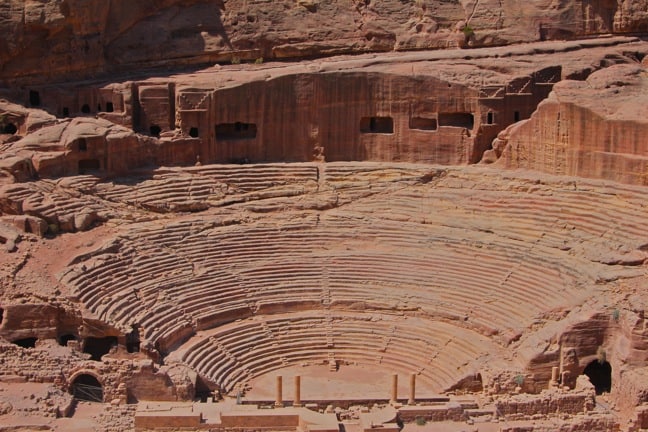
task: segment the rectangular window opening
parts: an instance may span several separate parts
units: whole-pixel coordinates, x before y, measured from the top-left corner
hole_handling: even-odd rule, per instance
[[[392,134],[394,130],[393,123],[393,119],[390,117],[362,117],[360,124],[360,129],[362,133],[375,133]]]
[[[215,131],[217,140],[236,140],[255,139],[257,135],[257,125],[253,123],[234,122],[236,123],[224,123],[216,125]]]
[[[438,119],[434,118],[414,117],[410,119],[410,129],[414,129],[428,131],[433,131],[437,130],[438,126],[437,120]]]
[[[474,117],[472,113],[439,113],[438,118],[439,126],[445,126],[460,127],[468,129],[472,129],[474,125]]]

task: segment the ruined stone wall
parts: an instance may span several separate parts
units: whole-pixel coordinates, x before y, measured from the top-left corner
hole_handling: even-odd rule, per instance
[[[74,334],[81,322],[80,315],[57,305],[41,303],[34,304],[22,304],[4,305],[2,319],[0,322],[0,335],[9,340],[15,340],[29,337],[42,338],[55,338],[68,333]]]
[[[487,46],[550,39],[572,38],[601,33],[646,31],[648,24],[645,0],[596,0],[555,2],[536,0],[526,2],[485,0],[481,1],[439,2],[430,0],[406,2],[395,0],[372,2],[361,0],[310,1],[178,0],[151,0],[143,3],[121,0],[105,1],[59,0],[35,1],[10,0],[0,4],[0,31],[7,36],[0,41],[0,81],[30,83],[140,69],[144,67],[164,67],[200,63],[229,62],[235,59],[287,58],[321,56],[344,53],[466,46]]]
[[[552,415],[558,413],[576,414],[585,412],[594,408],[593,388],[592,391],[582,391],[578,392],[574,391],[567,392],[553,391],[546,391],[538,395],[516,395],[498,400],[495,404],[497,413],[506,417],[510,420],[527,418],[533,415]]]

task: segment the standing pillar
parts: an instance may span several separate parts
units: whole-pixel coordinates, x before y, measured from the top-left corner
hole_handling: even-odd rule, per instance
[[[393,373],[392,378],[391,398],[390,402],[393,404],[397,403],[398,383],[398,375]]]
[[[415,392],[416,378],[416,374],[412,373],[410,376],[410,391],[408,403],[410,405],[414,405],[415,403]]]
[[[559,371],[559,367],[555,366],[553,368],[552,366],[551,376],[550,387],[554,387],[558,385],[558,379]]]
[[[294,378],[294,397],[293,406],[296,407],[300,407],[302,406],[301,401],[301,391],[300,387],[301,383],[301,378],[299,375],[295,375]]]
[[[276,379],[276,396],[275,407],[283,407],[282,390],[282,376],[277,376]]]

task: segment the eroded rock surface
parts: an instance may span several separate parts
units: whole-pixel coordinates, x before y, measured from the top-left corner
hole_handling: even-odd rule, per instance
[[[59,77],[81,76],[146,67],[223,61],[307,57],[346,53],[496,45],[554,39],[573,38],[600,34],[645,31],[648,25],[645,0],[606,1],[600,0],[554,2],[545,0],[519,1],[470,0],[451,2],[423,0],[406,2],[395,0],[378,1],[358,0],[351,1],[289,0],[274,1],[212,0],[93,1],[52,0],[44,1],[9,0],[0,5],[0,30],[5,36],[0,43],[0,78],[6,81],[27,79],[31,82]]]

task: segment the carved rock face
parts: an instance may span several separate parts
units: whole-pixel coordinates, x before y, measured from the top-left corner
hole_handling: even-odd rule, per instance
[[[517,1],[405,2],[394,0],[375,2],[337,0],[322,2],[285,0],[269,2],[206,0],[157,0],[148,2],[116,1],[48,1],[40,2],[12,0],[0,4],[0,31],[6,36],[0,43],[0,62],[3,66],[0,79],[10,80],[24,78],[32,81],[64,76],[83,76],[100,72],[132,70],[147,66],[230,61],[234,59],[244,59],[306,57],[372,51],[391,51],[395,49],[452,48],[459,46],[486,46],[542,40],[573,38],[586,35],[642,31],[648,28],[648,16],[645,0],[628,0],[621,2],[602,0],[551,2],[547,0]]]

